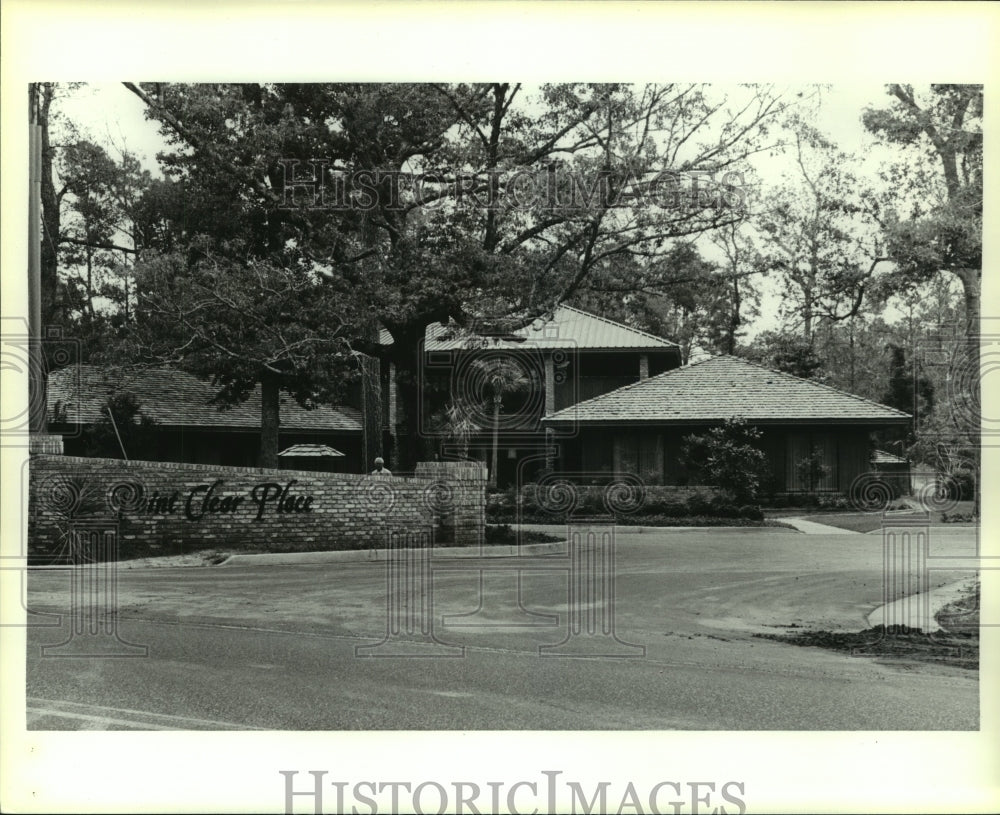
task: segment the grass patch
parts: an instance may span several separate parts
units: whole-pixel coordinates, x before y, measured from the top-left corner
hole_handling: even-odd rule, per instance
[[[882,528],[883,516],[879,513],[844,513],[846,514],[816,515],[809,517],[810,521],[837,528],[862,533],[867,533]]]
[[[880,512],[848,512],[837,513],[810,512],[797,513],[810,521],[846,530],[862,533],[872,532],[881,528],[884,520],[890,520],[894,517],[908,517],[904,514],[890,513],[887,517]],[[929,513],[929,524],[934,525],[967,522],[972,516],[972,502],[960,502],[958,506],[950,512],[936,511]],[[796,517],[796,513],[782,510],[778,513],[768,512],[767,515],[772,518],[781,517]]]

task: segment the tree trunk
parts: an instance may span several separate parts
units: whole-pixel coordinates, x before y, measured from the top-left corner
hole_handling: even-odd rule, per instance
[[[855,333],[855,317],[851,316],[849,325],[850,368],[849,389],[851,393],[855,393],[856,368]]]
[[[492,444],[492,466],[490,471],[489,486],[496,488],[498,481],[497,475],[498,461],[499,418],[501,403],[501,397],[499,393],[494,396],[493,403],[493,421]]]
[[[741,322],[741,295],[739,287],[739,277],[733,276],[733,297],[732,308],[727,328],[726,349],[726,353],[730,355],[734,355],[736,346],[736,334]]]
[[[278,469],[280,390],[279,379],[274,375],[264,375],[261,382],[261,439],[259,461],[259,466],[263,468]]]
[[[961,428],[969,437],[972,442],[973,456],[972,466],[975,479],[974,492],[974,512],[978,517],[981,506],[981,478],[982,466],[981,443],[981,377],[982,373],[980,354],[980,270],[968,268],[954,269],[954,273],[962,282],[965,306],[965,334],[966,346],[959,362],[972,374],[965,377],[969,392],[966,397],[970,410],[958,413],[965,418],[966,427]]]
[[[980,330],[980,281],[981,273],[979,269],[962,268],[952,270],[962,283],[964,299],[966,320],[966,336],[970,339],[974,338],[978,341]]]

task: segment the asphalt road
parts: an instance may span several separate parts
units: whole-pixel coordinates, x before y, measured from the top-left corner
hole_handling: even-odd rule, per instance
[[[979,727],[977,674],[962,669],[848,655],[757,639],[752,634],[795,627],[858,631],[882,597],[882,544],[879,535],[804,535],[775,529],[747,532],[652,533],[618,536],[613,598],[603,591],[599,570],[583,568],[572,578],[565,555],[454,561],[437,555],[424,571],[403,572],[399,591],[422,577],[433,585],[432,604],[415,617],[416,630],[385,638],[392,615],[385,563],[357,563],[118,570],[116,634],[70,633],[73,618],[64,613],[60,627],[28,629],[27,690],[28,729],[275,730],[422,729],[968,730]],[[33,570],[27,581],[31,609],[63,613],[72,607],[68,571]],[[953,553],[971,552],[974,530],[935,531],[934,545]],[[95,651],[130,651],[119,640],[148,648],[145,657],[95,657]],[[967,573],[935,573],[940,582],[966,577]],[[68,639],[68,646],[41,652]],[[568,636],[576,622],[582,634]],[[602,635],[613,622],[614,636]]]

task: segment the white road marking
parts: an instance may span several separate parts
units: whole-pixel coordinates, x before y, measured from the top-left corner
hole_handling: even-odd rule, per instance
[[[235,730],[263,730],[267,729],[244,724],[158,713],[138,710],[28,697],[26,700],[28,713],[38,716],[54,716],[110,724],[133,726],[141,729],[162,730],[190,729],[194,725],[204,728]],[[133,719],[121,718],[121,716],[133,716]]]

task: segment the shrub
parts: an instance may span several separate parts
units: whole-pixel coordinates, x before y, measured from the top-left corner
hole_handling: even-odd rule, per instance
[[[703,434],[686,436],[682,444],[681,457],[688,470],[704,483],[710,484],[730,493],[736,501],[747,502],[755,500],[769,480],[767,457],[757,446],[762,433],[755,428],[748,426],[742,419],[735,417],[726,421],[723,426],[712,428]]]
[[[846,509],[851,507],[850,503],[846,497],[838,494],[839,495],[819,495],[817,498],[818,506],[822,508],[833,509]]]
[[[751,505],[744,505],[739,508],[739,517],[749,520],[763,520],[764,516],[762,511],[759,507]]]
[[[717,517],[726,518],[732,518],[739,517],[739,510],[736,504],[726,496],[721,495],[714,497],[710,503],[711,514]]]
[[[710,502],[705,496],[699,493],[694,493],[686,500],[685,504],[688,514],[693,515],[700,515],[707,514],[711,507]]]
[[[606,513],[608,509],[604,506],[603,491],[600,489],[582,489],[580,495],[575,511],[576,513],[590,515],[600,515]]]
[[[795,469],[800,480],[805,482],[810,492],[816,489],[819,485],[832,471],[831,467],[825,462],[825,456],[821,450],[813,449],[809,454],[796,462]]]
[[[659,508],[659,513],[666,517],[671,518],[684,517],[687,513],[687,509],[684,503],[680,502],[676,502],[664,501]]]
[[[957,469],[952,472],[948,481],[949,498],[953,500],[974,500],[975,492],[975,479],[972,472],[966,469]]]

